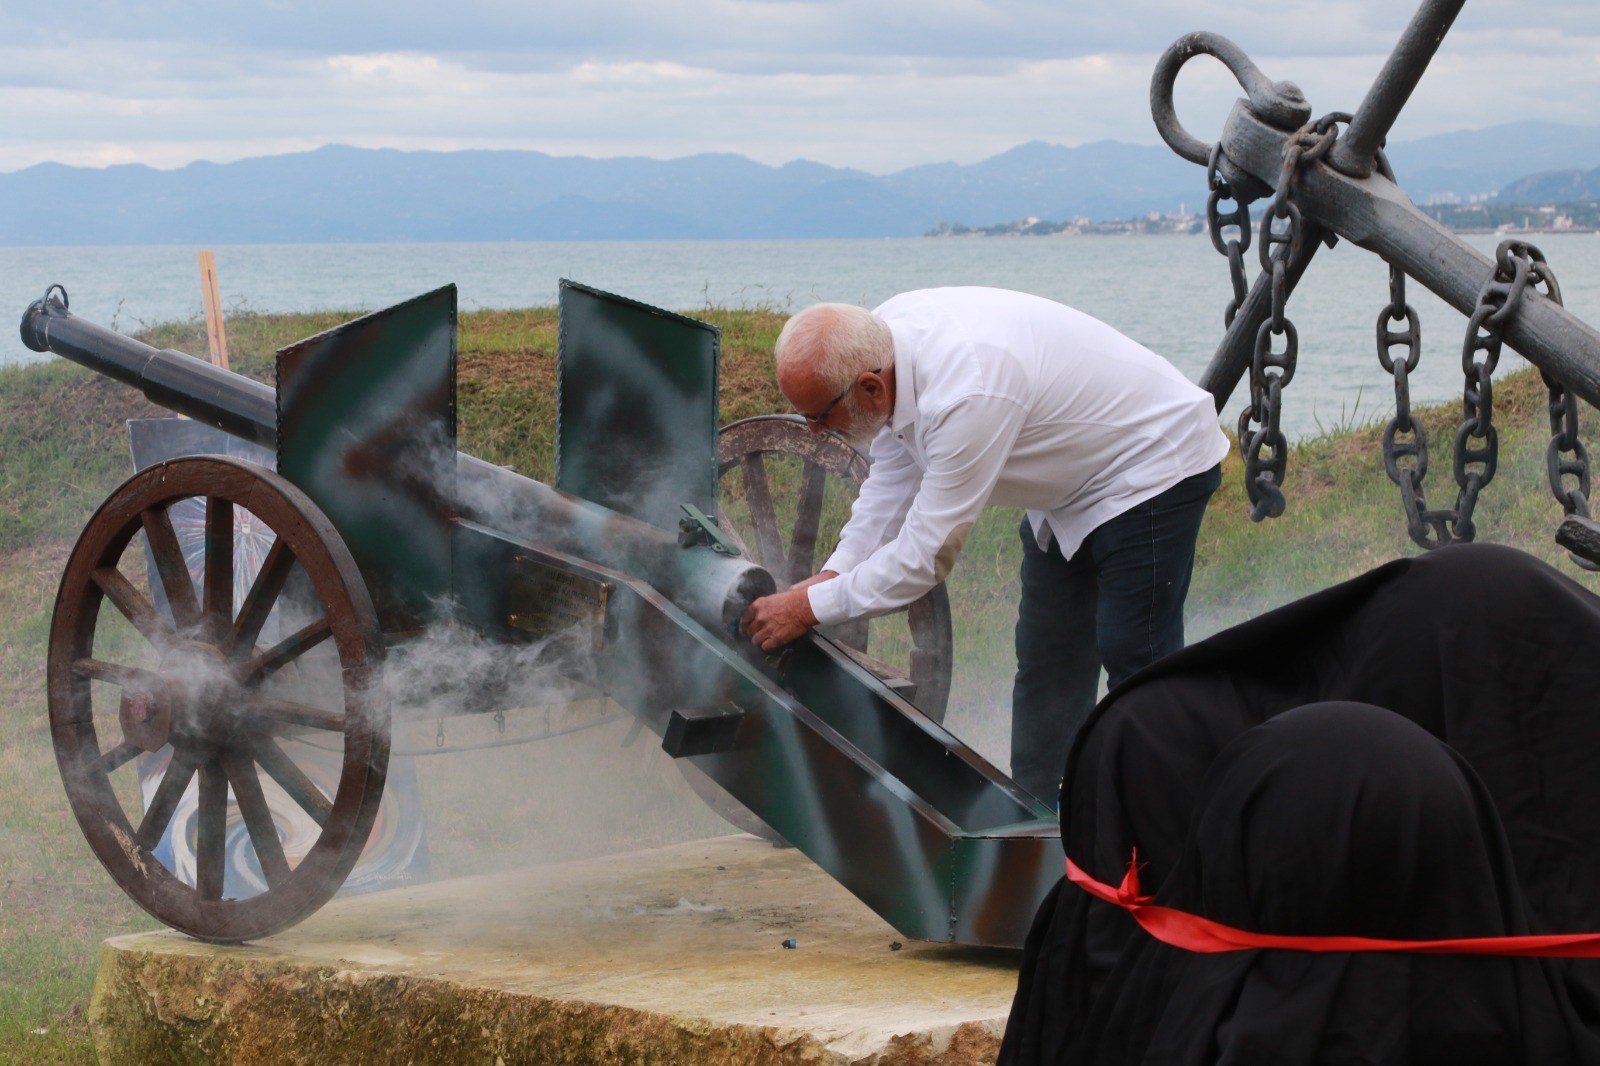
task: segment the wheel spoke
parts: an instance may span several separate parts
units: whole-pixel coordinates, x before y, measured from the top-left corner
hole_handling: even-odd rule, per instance
[[[269,615],[287,581],[295,560],[282,540],[278,538],[273,544],[242,604],[233,626],[223,643],[224,653],[230,657],[252,650]]]
[[[290,871],[274,821],[253,762],[250,757],[235,750],[224,753],[221,761],[255,850],[258,861],[269,887],[276,887],[288,879]]]
[[[325,825],[333,810],[333,804],[271,737],[260,737],[255,743],[253,750],[255,760],[318,825]]]
[[[171,760],[151,800],[135,836],[136,843],[147,851],[154,849],[169,825],[184,792],[194,773],[194,762],[182,750],[174,750]]]
[[[320,619],[309,624],[264,652],[253,657],[242,672],[241,682],[247,684],[253,683],[280,669],[295,658],[313,648],[331,635],[331,624],[325,619]]]
[[[744,492],[757,540],[758,562],[770,568],[777,566],[784,557],[782,541],[763,457],[759,452],[753,452],[741,458],[740,463],[743,476]]]
[[[150,508],[142,511],[141,518],[146,537],[177,628],[181,630],[191,628],[198,623],[200,615],[193,582],[189,573],[182,549],[172,525],[168,511],[163,508]]]
[[[146,692],[158,692],[161,682],[158,674],[143,668],[112,663],[97,659],[85,657],[73,660],[72,671],[79,676],[95,680],[109,682],[125,689],[133,688]]]
[[[142,594],[114,567],[103,567],[93,571],[90,576],[94,583],[124,617],[153,645],[158,647],[171,642],[174,630],[154,609],[149,600]]]
[[[789,581],[792,585],[812,575],[814,566],[817,537],[821,519],[827,473],[821,466],[808,460],[804,465],[803,483],[794,526],[792,531],[788,565]]]
[[[346,718],[344,714],[324,710],[313,706],[280,700],[259,698],[249,700],[245,706],[246,713],[257,723],[275,731],[280,731],[287,726],[298,726],[343,733],[346,727]]]
[[[138,745],[131,742],[124,742],[101,754],[100,767],[101,772],[108,775],[123,766],[141,753],[144,749]]]
[[[221,900],[223,891],[226,865],[226,836],[228,781],[218,758],[212,757],[201,766],[200,773],[196,859],[196,891],[203,900]]]
[[[229,632],[233,618],[234,524],[233,506],[230,501],[208,496],[206,503],[205,536],[205,557],[203,581],[205,627],[208,639],[216,641]]]

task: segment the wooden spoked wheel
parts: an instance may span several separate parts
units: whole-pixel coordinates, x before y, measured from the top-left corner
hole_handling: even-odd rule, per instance
[[[374,684],[385,646],[369,594],[342,539],[312,501],[283,478],[241,459],[211,456],[177,459],[151,467],[122,484],[92,517],[72,552],[58,593],[49,642],[48,705],[54,747],[70,804],[92,850],[127,894],[159,921],[202,939],[235,943],[286,928],[318,908],[336,892],[361,854],[382,797],[389,750],[388,710]],[[290,829],[272,814],[292,802],[315,824],[309,839],[284,842]],[[331,770],[297,760],[295,736],[335,749]]]
[[[780,415],[750,418],[729,424],[720,432],[718,444],[723,523],[756,561],[771,572],[781,590],[811,575],[831,551],[869,467],[866,458],[838,434],[812,432],[801,417]],[[900,613],[836,627],[824,633],[854,652],[857,660],[891,683],[910,682],[912,703],[932,719],[942,722],[949,697],[953,653],[948,592],[942,582]]]

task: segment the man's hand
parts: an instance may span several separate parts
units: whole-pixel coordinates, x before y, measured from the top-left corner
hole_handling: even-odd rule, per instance
[[[809,598],[805,590],[806,585],[817,583],[815,578],[785,591],[758,599],[751,604],[741,619],[741,628],[761,650],[770,652],[796,639],[818,623],[809,605]]]

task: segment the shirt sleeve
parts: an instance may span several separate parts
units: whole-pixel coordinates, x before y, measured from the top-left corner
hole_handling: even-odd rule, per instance
[[[887,613],[919,598],[948,574],[993,490],[1021,428],[1026,411],[1019,402],[999,396],[974,396],[961,399],[934,417],[923,433],[927,466],[896,534],[839,577],[807,588],[810,606],[822,626]]]
[[[871,468],[851,509],[850,517],[841,531],[837,547],[820,569],[843,573],[856,567],[898,532],[920,484],[922,474],[908,450],[885,428],[871,442]]]

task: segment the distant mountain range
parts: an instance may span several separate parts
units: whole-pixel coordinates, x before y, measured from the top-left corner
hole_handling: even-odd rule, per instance
[[[98,169],[43,164],[0,175],[0,246],[712,238],[876,237],[920,235],[945,222],[984,225],[1022,218],[1105,220],[1204,207],[1204,174],[1165,148],[1106,141],[1070,148],[1035,141],[974,164],[927,164],[881,176],[799,160],[775,168],[733,154],[707,154],[675,159],[557,157],[530,151],[416,152],[331,146],[308,152],[162,170],[134,164]],[[1524,122],[1397,143],[1387,152],[1403,187],[1419,203],[1443,197],[1526,195],[1530,201],[1596,196],[1600,169],[1600,128]]]

